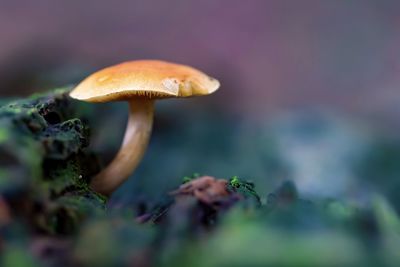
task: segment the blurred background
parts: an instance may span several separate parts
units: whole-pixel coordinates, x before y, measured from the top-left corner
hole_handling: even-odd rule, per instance
[[[400,89],[400,2],[395,0],[333,1],[265,1],[213,0],[191,1],[178,0],[160,1],[55,1],[47,0],[25,1],[0,0],[0,95],[3,99],[23,96],[67,85],[74,85],[87,75],[101,68],[127,60],[144,59],[161,59],[195,66],[221,81],[221,89],[212,96],[194,99],[160,101],[157,105],[154,133],[148,152],[138,170],[114,197],[114,203],[129,203],[133,197],[144,195],[158,195],[173,187],[184,176],[195,172],[229,178],[234,175],[253,180],[261,194],[266,195],[272,187],[284,180],[293,180],[298,186],[301,193],[327,197],[345,196],[362,203],[370,192],[384,193],[400,211],[400,197],[396,196],[400,183]],[[112,158],[121,142],[126,120],[126,104],[115,103],[98,105],[82,104],[92,129],[92,148],[98,152],[104,164]]]

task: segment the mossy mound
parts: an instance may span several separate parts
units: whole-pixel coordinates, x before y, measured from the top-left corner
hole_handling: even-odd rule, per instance
[[[104,198],[91,190],[87,185],[87,177],[98,170],[98,165],[93,154],[84,149],[89,145],[88,129],[84,123],[74,115],[74,108],[69,97],[67,96],[68,88],[56,90],[47,94],[33,96],[29,98],[15,101],[4,105],[0,109],[0,194],[10,206],[10,210],[19,214],[12,214],[16,219],[28,220],[30,225],[37,231],[55,234],[64,234],[73,232],[82,219],[89,211],[98,212],[104,209]]]

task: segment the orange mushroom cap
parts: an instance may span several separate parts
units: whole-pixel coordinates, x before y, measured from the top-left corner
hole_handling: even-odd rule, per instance
[[[154,99],[187,97],[205,95],[211,94],[219,88],[220,84],[217,80],[194,68],[188,66],[156,60],[138,60],[126,62],[103,69],[94,73],[81,82],[70,94],[71,97],[77,99],[89,102],[105,102],[123,100],[127,100],[138,97],[142,97]]]

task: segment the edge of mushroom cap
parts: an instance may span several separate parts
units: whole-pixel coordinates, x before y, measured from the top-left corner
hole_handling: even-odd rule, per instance
[[[201,96],[211,94],[218,90],[220,86],[219,81],[196,69],[189,66],[157,60],[138,60],[125,62],[109,67],[100,70],[90,75],[75,87],[70,93],[70,97],[80,100],[90,102],[106,102],[113,101],[128,100],[134,97],[140,98],[140,97],[153,99],[172,98],[179,98]],[[98,75],[108,76],[106,72],[111,72],[117,68],[121,68],[130,64],[159,64],[164,67],[168,66],[175,69],[176,72],[182,71],[185,74],[183,79],[177,75],[170,75],[161,80],[154,79],[155,87],[160,87],[162,84],[162,88],[141,90],[134,88],[130,89],[129,88],[112,89],[115,91],[109,93],[101,92],[95,95],[91,95],[87,91],[87,87],[96,87],[99,79]],[[146,80],[144,84],[149,83]],[[136,84],[132,86],[138,86]]]

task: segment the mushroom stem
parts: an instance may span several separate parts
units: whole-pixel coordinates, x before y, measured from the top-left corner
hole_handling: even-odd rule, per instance
[[[137,166],[141,160],[147,147],[152,130],[154,107],[154,101],[150,99],[138,98],[129,101],[129,116],[125,135],[120,149],[116,156],[109,165],[93,178],[90,185],[93,190],[100,193],[108,196],[120,186],[130,175]]]

